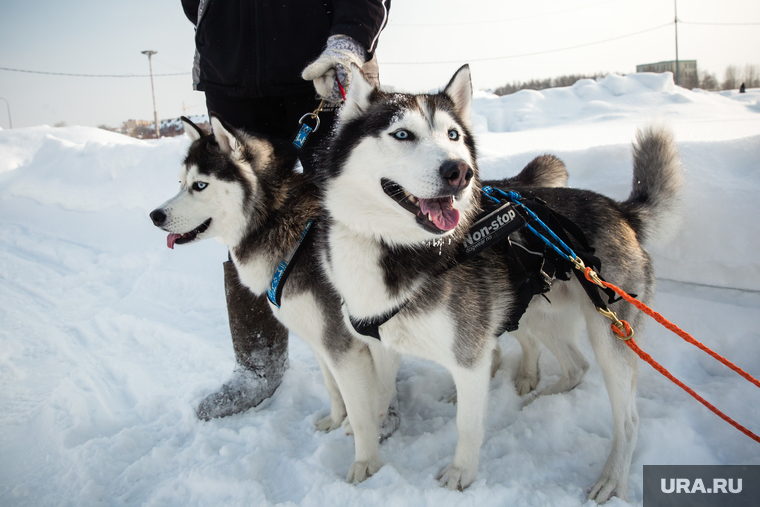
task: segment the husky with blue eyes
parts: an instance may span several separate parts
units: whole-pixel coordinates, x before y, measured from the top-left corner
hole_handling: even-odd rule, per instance
[[[456,386],[458,443],[451,462],[437,477],[442,486],[460,490],[471,485],[477,476],[492,358],[500,333],[516,327],[515,308],[523,301],[508,248],[527,250],[529,232],[523,227],[495,246],[461,263],[457,257],[483,202],[470,120],[472,95],[469,67],[463,66],[439,94],[391,94],[372,88],[356,68],[347,100],[339,115],[339,124],[325,154],[322,189],[321,258],[325,273],[343,301],[342,310],[346,326],[358,340],[433,361],[450,370]],[[524,352],[515,383],[519,394],[526,394],[537,387],[540,341],[558,358],[563,376],[544,392],[559,393],[574,388],[590,366],[575,341],[584,322],[611,399],[614,427],[611,452],[597,482],[590,488],[589,497],[601,504],[613,495],[625,497],[638,426],[635,398],[637,357],[610,331],[609,321],[599,314],[578,280],[559,276],[546,279],[545,297],[530,298],[515,335]],[[655,282],[651,260],[642,246],[677,230],[682,172],[675,143],[667,130],[652,128],[641,131],[634,149],[634,187],[627,201],[617,202],[593,192],[567,188],[520,188],[516,190],[576,224],[601,260],[602,276],[645,302],[652,300]],[[641,316],[631,307],[618,303],[613,309],[639,332]]]

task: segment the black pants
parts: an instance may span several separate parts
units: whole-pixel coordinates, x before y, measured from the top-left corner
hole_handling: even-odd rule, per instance
[[[207,111],[216,113],[226,122],[232,126],[254,134],[262,134],[275,139],[291,140],[299,129],[299,121],[305,114],[313,112],[318,106],[320,102],[313,93],[280,97],[250,98],[239,98],[206,92]],[[325,109],[319,113],[320,127],[316,132],[312,132],[299,157],[305,172],[310,172],[314,170],[313,156],[316,149],[331,131],[335,120],[335,108],[326,104]],[[313,120],[307,120],[312,127]]]

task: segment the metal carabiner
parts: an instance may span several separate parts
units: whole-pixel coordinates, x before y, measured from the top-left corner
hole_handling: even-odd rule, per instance
[[[596,307],[596,310],[602,315],[612,321],[612,325],[619,330],[614,332],[622,342],[629,340],[633,337],[634,333],[633,329],[625,322],[618,319],[616,313],[606,308]]]
[[[319,129],[320,125],[319,113],[322,111],[324,106],[326,102],[325,99],[322,99],[319,105],[313,112],[304,114],[299,121],[299,125],[303,125],[304,121],[308,116],[316,120],[316,125],[311,129],[311,133],[315,132]]]
[[[311,117],[315,119],[316,123],[315,127],[312,128],[312,132],[313,132],[317,131],[320,125],[320,121],[319,116],[315,113],[311,112],[313,113],[307,113],[303,115],[299,121],[299,125],[303,125],[304,121],[307,117]]]

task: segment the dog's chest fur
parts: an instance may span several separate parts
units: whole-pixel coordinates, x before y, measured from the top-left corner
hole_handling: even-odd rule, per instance
[[[327,229],[328,261],[324,263],[330,279],[344,299],[352,316],[362,320],[386,313],[402,304],[410,297],[419,281],[408,281],[405,287],[393,291],[389,289],[387,282],[387,270],[393,266],[383,267],[384,251],[380,244],[369,237],[357,234],[349,228],[339,224],[335,224]]]
[[[506,291],[502,281],[489,288],[490,282],[484,276],[478,261],[446,269],[453,245],[427,246],[415,249],[404,248],[394,249],[339,224],[334,223],[326,227],[323,263],[329,278],[344,300],[349,315],[356,319],[369,319],[380,316],[405,304],[403,310],[379,329],[384,344],[402,353],[433,359],[442,364],[468,366],[477,361],[488,347],[483,340],[492,338],[512,298],[503,296],[497,301],[492,298],[490,289]]]

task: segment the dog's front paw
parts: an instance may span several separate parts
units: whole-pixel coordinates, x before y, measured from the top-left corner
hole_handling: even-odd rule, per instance
[[[618,496],[625,500],[627,491],[627,484],[616,477],[603,474],[591,488],[589,494],[588,498],[599,504],[605,503],[613,496]]]
[[[471,485],[477,477],[477,468],[466,468],[456,466],[452,463],[444,469],[438,477],[438,481],[441,486],[453,490],[457,490],[461,491]]]
[[[364,461],[357,461],[353,463],[347,475],[346,480],[349,483],[357,484],[365,480],[376,473],[383,465],[378,457]]]
[[[336,429],[341,426],[346,418],[344,417],[338,420],[334,419],[332,415],[328,415],[315,423],[315,429],[319,431],[326,432],[330,432]]]
[[[519,371],[515,380],[515,387],[519,396],[523,396],[536,389],[540,379],[538,371],[531,373]]]

